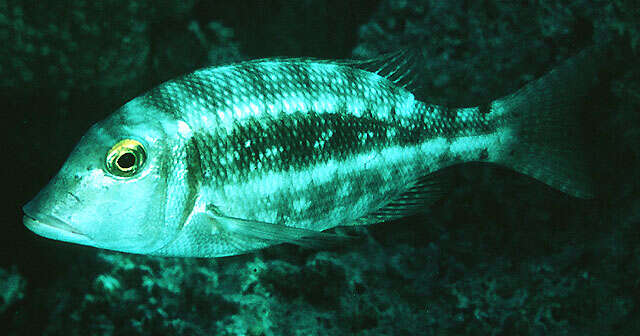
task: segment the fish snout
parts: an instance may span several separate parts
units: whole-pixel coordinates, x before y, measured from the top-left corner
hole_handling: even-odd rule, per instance
[[[56,197],[55,190],[51,190],[51,184],[37,194],[33,199],[23,206],[24,217],[23,222],[28,229],[41,236],[52,239],[89,245],[91,241],[87,235],[76,228],[57,214],[55,210],[64,209],[70,204],[76,204],[81,201],[70,192],[62,194],[63,197]]]

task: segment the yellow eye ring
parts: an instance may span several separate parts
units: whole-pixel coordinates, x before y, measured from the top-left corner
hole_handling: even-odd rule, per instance
[[[143,166],[146,160],[146,151],[143,145],[139,141],[131,139],[124,139],[115,144],[108,152],[106,156],[106,170],[113,175],[120,177],[130,177],[135,175]]]

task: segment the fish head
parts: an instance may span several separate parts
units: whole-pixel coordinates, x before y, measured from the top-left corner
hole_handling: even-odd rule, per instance
[[[178,223],[166,222],[167,186],[167,176],[171,160],[171,150],[176,146],[168,140],[167,130],[158,114],[154,116],[150,108],[134,102],[126,105],[106,119],[93,125],[84,135],[56,175],[36,197],[24,206],[24,224],[32,231],[47,238],[112,250],[145,254],[164,246],[175,236]]]

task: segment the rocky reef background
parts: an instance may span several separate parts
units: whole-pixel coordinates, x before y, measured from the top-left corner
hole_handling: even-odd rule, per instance
[[[227,1],[0,1],[0,89],[4,133],[9,136],[3,143],[3,183],[5,194],[0,250],[0,330],[7,335],[152,335],[428,335],[437,334],[524,335],[637,335],[640,328],[640,69],[637,61],[640,44],[639,7],[637,1],[496,1],[383,0]],[[286,244],[247,255],[215,259],[157,258],[116,253],[51,241],[33,235],[23,226],[21,208],[53,176],[86,129],[130,99],[165,80],[204,66],[270,56],[308,56],[326,58],[369,57],[418,45],[423,52],[426,72],[419,85],[424,95],[463,106],[506,95],[591,44],[610,38],[619,41],[608,62],[611,69],[587,100],[585,127],[592,132],[600,197],[592,202],[573,199],[506,169],[474,164],[449,169],[456,186],[425,214],[347,232],[362,237],[355,245],[311,251]]]

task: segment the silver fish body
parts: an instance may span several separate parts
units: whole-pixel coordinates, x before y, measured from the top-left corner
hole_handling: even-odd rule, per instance
[[[91,129],[55,179],[25,209],[25,223],[35,232],[51,238],[129,252],[160,255],[211,257],[238,254],[283,242],[304,243],[333,238],[320,232],[336,226],[366,224],[389,220],[416,212],[438,193],[440,186],[429,174],[453,164],[471,161],[492,162],[512,167],[575,196],[586,196],[581,180],[575,183],[553,170],[554,164],[564,167],[565,159],[550,155],[550,162],[527,163],[527,159],[540,153],[538,142],[546,137],[549,127],[539,134],[530,122],[551,123],[556,113],[543,106],[535,117],[531,116],[529,100],[547,101],[539,96],[559,79],[590,59],[583,55],[567,63],[563,68],[509,96],[479,107],[451,108],[424,103],[388,75],[382,75],[347,64],[322,61],[287,59],[262,60],[204,69],[162,84],[127,104]],[[85,238],[76,240],[45,232],[51,226],[44,216],[52,216]],[[544,148],[565,149],[555,141]],[[109,162],[121,172],[109,173]],[[144,159],[136,173],[129,170]],[[59,194],[74,195],[60,202]]]

